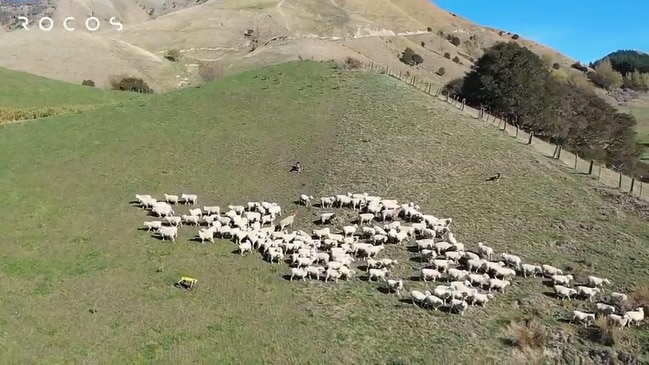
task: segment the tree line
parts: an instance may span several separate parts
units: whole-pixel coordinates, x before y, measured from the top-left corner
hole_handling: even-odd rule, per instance
[[[632,115],[620,112],[588,88],[578,83],[573,83],[554,77],[541,58],[526,48],[520,46],[514,42],[499,42],[485,52],[476,62],[464,78],[451,81],[446,87],[447,91],[466,99],[467,104],[486,107],[490,113],[501,117],[522,129],[532,133],[538,137],[561,146],[585,159],[597,160],[618,171],[649,181],[649,165],[638,160],[644,147],[636,142],[636,120]]]
[[[649,91],[649,54],[642,53],[637,51],[627,50],[620,50],[610,54],[599,60],[590,63],[590,67],[596,70],[587,73],[590,79],[598,86],[608,90],[612,88],[622,88],[640,91]]]

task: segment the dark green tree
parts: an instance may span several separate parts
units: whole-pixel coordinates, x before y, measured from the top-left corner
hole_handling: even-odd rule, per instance
[[[558,102],[556,98],[558,85],[550,78],[550,74],[539,57],[529,50],[513,42],[499,42],[489,49],[476,62],[473,70],[465,76],[461,93],[471,104],[481,104],[515,122],[524,129],[531,130],[538,134],[550,136],[559,132],[555,126],[555,122],[558,111]]]

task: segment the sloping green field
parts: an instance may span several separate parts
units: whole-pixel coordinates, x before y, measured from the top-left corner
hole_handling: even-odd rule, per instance
[[[562,330],[578,339],[571,345],[579,353],[600,346],[585,338],[591,331],[563,322],[573,308],[593,309],[584,301],[561,302],[549,296],[540,279],[516,279],[510,291],[496,297],[485,309],[472,308],[463,316],[425,310],[378,291],[381,285],[360,281],[334,283],[285,281],[288,265],[268,265],[256,254],[243,257],[231,253],[237,246],[224,241],[203,245],[189,240],[198,229],[183,226],[176,244],[158,240],[138,229],[149,217],[129,204],[136,194],[197,193],[201,207],[263,200],[279,202],[287,213],[298,211],[296,229],[311,230],[319,208],[296,207],[292,202],[301,193],[319,196],[365,191],[385,197],[417,202],[424,212],[453,218],[458,239],[471,249],[481,240],[497,249],[521,255],[527,263],[551,263],[580,277],[590,273],[609,278],[620,292],[647,283],[649,276],[649,223],[637,214],[604,200],[584,179],[516,141],[430,97],[384,75],[340,70],[331,65],[312,62],[295,62],[248,72],[196,88],[96,109],[84,113],[3,126],[0,130],[0,194],[5,199],[0,215],[0,346],[4,363],[104,363],[209,364],[406,363],[521,363],[522,359],[511,354],[505,327],[512,320],[535,317],[551,331]],[[384,256],[400,260],[392,276],[407,278],[421,267],[403,247],[390,246]],[[646,327],[630,329],[618,348],[646,357],[649,334]],[[198,278],[197,290],[189,292],[172,287],[181,274]],[[303,174],[287,173],[295,160],[304,164]],[[406,280],[406,291],[426,288],[423,283]],[[497,171],[504,175],[496,185],[483,181]],[[90,88],[69,87],[83,99]],[[188,208],[180,206],[175,212],[186,215]],[[15,105],[28,105],[16,97]],[[1,84],[0,95],[9,94]]]
[[[142,97],[142,95],[127,94],[90,87],[84,87],[42,77],[27,73],[0,68],[0,108],[5,107],[20,109],[29,109],[45,107],[56,107],[78,105],[89,105],[106,104],[133,99],[135,97]]]

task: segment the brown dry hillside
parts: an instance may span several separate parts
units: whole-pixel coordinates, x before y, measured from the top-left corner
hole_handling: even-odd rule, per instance
[[[165,6],[163,0],[150,2],[123,0],[94,1],[92,7],[77,0],[49,0],[54,19],[61,19],[71,14],[82,18],[91,11],[103,20],[114,14],[126,25],[122,32],[108,31],[91,34],[81,30],[73,36],[64,31],[56,35],[35,31],[16,31],[0,34],[0,54],[11,56],[0,58],[0,66],[73,82],[91,78],[100,86],[106,86],[107,76],[124,73],[142,76],[156,89],[165,90],[177,87],[182,79],[198,83],[197,64],[199,60],[217,60],[228,74],[262,65],[301,58],[326,59],[341,59],[350,56],[366,61],[372,61],[416,74],[430,82],[440,83],[462,75],[485,48],[498,41],[511,39],[511,34],[480,26],[441,9],[427,0],[262,0],[178,1],[175,10],[167,3],[165,10],[155,11]],[[424,57],[424,63],[415,69],[399,63],[397,55],[408,46]],[[567,66],[571,61],[558,53],[533,41],[520,38],[518,42],[541,54],[549,54],[554,60]],[[163,53],[172,48],[179,49],[184,58],[177,64],[162,59]],[[463,42],[458,46],[453,45],[437,32],[456,35]],[[460,59],[460,65],[442,56],[447,52]],[[433,74],[441,66],[447,70],[442,79]],[[249,28],[255,31],[252,37],[243,35]],[[253,37],[258,45],[252,47]]]

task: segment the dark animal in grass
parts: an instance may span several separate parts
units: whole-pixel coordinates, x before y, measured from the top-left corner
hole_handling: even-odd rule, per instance
[[[486,181],[493,181],[498,182],[500,180],[501,174],[499,173],[494,174],[496,175],[489,177],[491,178],[486,179]]]
[[[295,171],[299,173],[302,171],[302,167],[300,163],[301,162],[297,162],[291,167],[290,172],[291,172]]]

